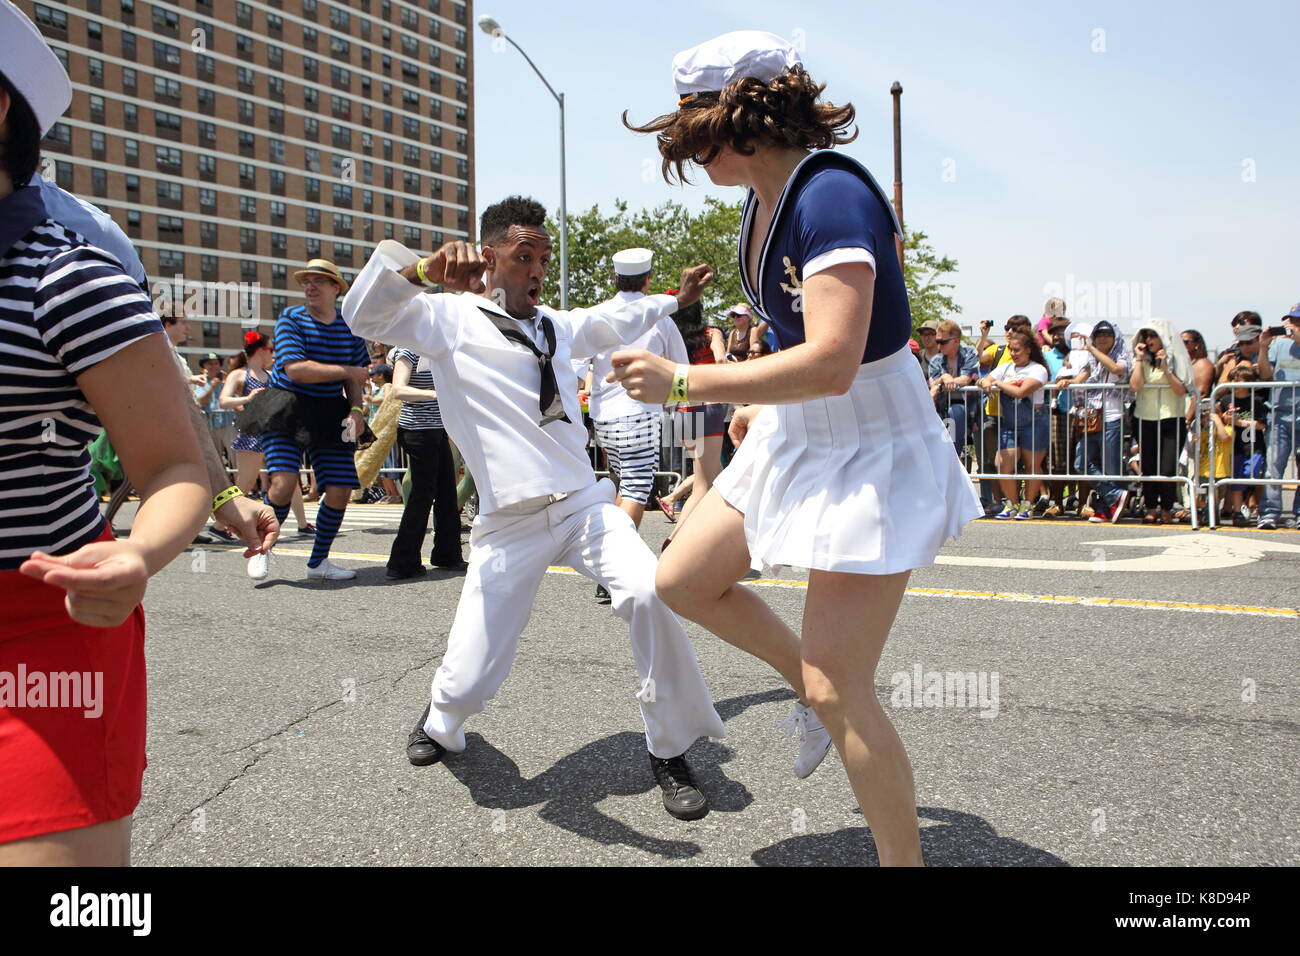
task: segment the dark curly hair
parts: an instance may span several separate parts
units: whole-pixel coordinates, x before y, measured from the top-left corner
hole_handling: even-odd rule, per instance
[[[503,240],[512,225],[517,225],[545,229],[546,208],[533,199],[516,195],[507,198],[486,208],[482,214],[480,222],[480,243],[487,245],[492,245]]]
[[[662,158],[661,172],[666,182],[685,181],[684,164],[708,165],[726,145],[743,155],[753,155],[756,144],[781,148],[821,149],[854,141],[858,134],[856,127],[847,133],[857,114],[851,103],[839,106],[819,101],[826,84],[816,84],[799,64],[767,82],[749,76],[734,81],[719,93],[700,93],[688,97],[676,112],[660,116],[641,127],[630,124],[625,110],[622,119],[626,128],[639,133],[655,133]]]
[[[37,170],[42,136],[35,115],[27,101],[4,75],[0,72],[0,86],[10,97],[10,107],[6,118],[7,138],[0,146],[0,165],[9,175],[14,188],[27,185]]]

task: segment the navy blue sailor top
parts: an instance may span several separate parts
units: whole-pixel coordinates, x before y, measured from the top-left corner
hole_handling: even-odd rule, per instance
[[[740,275],[745,295],[775,333],[780,348],[785,349],[805,341],[802,288],[806,266],[813,264],[816,271],[838,257],[820,258],[837,250],[864,249],[871,255],[875,281],[870,326],[862,364],[884,358],[906,346],[911,333],[911,318],[902,272],[895,249],[895,236],[902,232],[884,193],[866,168],[852,158],[830,149],[811,152],[794,171],[779,198],[758,263],[758,277],[750,277],[746,270],[756,197],[751,189],[742,210],[739,251]],[[860,254],[842,261],[865,261]]]

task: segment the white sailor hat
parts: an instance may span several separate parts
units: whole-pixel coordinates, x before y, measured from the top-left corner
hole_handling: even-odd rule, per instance
[[[66,70],[42,37],[34,23],[10,0],[0,0],[0,71],[11,85],[26,101],[33,112],[42,138],[67,109],[71,102],[72,89]]]
[[[752,77],[766,83],[801,62],[797,50],[780,36],[765,31],[741,30],[724,34],[677,54],[673,61],[673,77],[679,99],[698,93],[719,92],[733,81],[746,77]]]
[[[653,254],[651,250],[640,248],[621,250],[613,255],[612,259],[616,275],[633,276],[643,275],[651,270]]]

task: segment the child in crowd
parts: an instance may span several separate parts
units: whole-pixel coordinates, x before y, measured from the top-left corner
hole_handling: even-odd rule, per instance
[[[1231,477],[1247,479],[1264,477],[1267,442],[1266,430],[1269,417],[1269,405],[1263,390],[1243,387],[1233,389],[1231,393],[1220,395],[1217,401],[1217,410],[1226,424],[1233,429]],[[1242,528],[1257,519],[1260,486],[1248,485],[1234,485],[1229,487],[1227,497],[1234,525]],[[1253,366],[1242,363],[1233,368],[1229,375],[1229,381],[1243,385],[1259,381],[1258,370]]]

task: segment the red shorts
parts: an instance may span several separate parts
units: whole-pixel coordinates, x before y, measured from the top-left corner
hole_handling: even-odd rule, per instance
[[[0,843],[112,821],[131,814],[139,802],[145,765],[146,695],[143,609],[139,605],[122,625],[114,628],[89,627],[71,620],[64,606],[65,592],[14,571],[0,571],[0,605],[6,609],[0,625]],[[106,527],[99,540],[113,540],[112,530]]]

